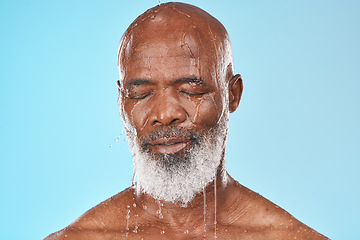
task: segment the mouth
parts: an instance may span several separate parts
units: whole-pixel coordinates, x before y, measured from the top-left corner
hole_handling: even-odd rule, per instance
[[[160,154],[174,154],[184,150],[185,149],[189,146],[192,140],[189,138],[185,138],[171,137],[169,138],[160,138],[149,142],[149,147],[154,151]]]

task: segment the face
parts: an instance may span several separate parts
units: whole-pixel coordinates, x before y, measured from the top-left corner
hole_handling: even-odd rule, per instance
[[[120,100],[122,104],[122,114],[138,137],[144,136],[160,128],[174,126],[199,131],[205,131],[215,127],[224,111],[225,93],[223,88],[219,83],[218,75],[216,59],[212,58],[198,45],[196,40],[192,37],[187,37],[186,48],[180,41],[176,42],[176,35],[157,40],[153,36],[147,36],[152,39],[152,43],[134,40],[128,45],[131,52],[127,54],[126,64],[123,70],[123,78],[121,82]],[[154,152],[171,154],[183,150],[186,144],[160,145],[155,143],[150,146]]]
[[[219,49],[214,49],[214,39],[203,36],[195,27],[185,32],[172,30],[182,28],[175,25],[179,22],[160,26],[155,23],[137,27],[134,34],[122,38],[126,42],[123,46],[123,51],[120,59],[119,106],[133,154],[135,171],[137,175],[137,187],[147,193],[162,200],[188,202],[210,182],[214,179],[224,152],[227,132],[228,114],[228,102],[226,74],[222,62],[224,58],[217,58]]]

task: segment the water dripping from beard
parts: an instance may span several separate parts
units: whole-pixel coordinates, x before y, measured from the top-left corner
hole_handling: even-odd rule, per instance
[[[148,135],[137,138],[134,134],[128,133],[130,147],[133,153],[134,167],[137,177],[136,189],[138,194],[142,192],[148,194],[156,199],[174,202],[188,203],[205,187],[215,179],[216,172],[219,166],[224,149],[224,143],[226,139],[226,124],[219,124],[214,128],[207,131],[208,132],[190,130],[174,126],[165,128],[158,129]],[[170,137],[191,138],[191,143],[188,149],[174,154],[159,154],[152,151],[149,146],[149,141],[159,138],[168,138]]]

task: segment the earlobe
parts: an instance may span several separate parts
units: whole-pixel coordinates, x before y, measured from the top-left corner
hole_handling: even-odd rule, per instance
[[[234,112],[237,108],[239,105],[243,89],[243,85],[241,75],[239,74],[234,75],[229,82],[228,90],[229,92],[229,110],[230,112]]]

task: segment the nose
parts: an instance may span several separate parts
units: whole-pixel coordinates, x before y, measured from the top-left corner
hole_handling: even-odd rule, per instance
[[[154,126],[162,126],[160,125],[166,126],[179,124],[185,121],[187,117],[186,111],[182,107],[180,103],[178,98],[173,93],[164,91],[155,98],[155,102],[150,112],[149,118],[148,122]]]

